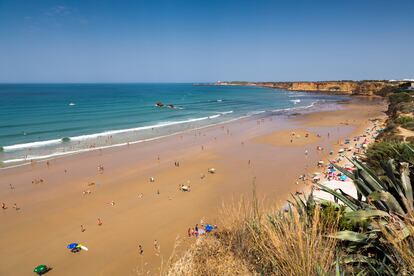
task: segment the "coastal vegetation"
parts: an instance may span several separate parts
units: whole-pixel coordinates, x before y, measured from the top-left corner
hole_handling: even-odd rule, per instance
[[[396,142],[403,141],[413,143],[414,141],[414,91],[406,90],[404,85],[396,89],[391,92],[380,92],[384,95],[389,99],[389,104],[387,112],[388,117],[386,130],[381,134],[379,138],[383,141],[392,142],[398,141]]]
[[[355,167],[353,173],[339,166],[335,168],[352,179],[359,196],[355,199],[341,190],[333,190],[318,183],[317,188],[332,195],[341,203],[315,199],[312,192],[308,195],[293,195],[286,208],[269,208],[258,199],[254,192],[251,200],[243,199],[239,202],[224,206],[219,230],[214,234],[200,239],[180,258],[171,265],[166,275],[235,275],[239,274],[284,275],[414,275],[414,194],[413,190],[414,178],[414,152],[413,141],[405,130],[412,131],[413,94],[401,87],[386,94],[389,102],[387,126],[376,142],[368,148],[364,158],[349,160]]]

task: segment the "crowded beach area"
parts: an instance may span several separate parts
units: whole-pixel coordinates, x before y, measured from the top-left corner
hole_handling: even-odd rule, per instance
[[[355,155],[363,155],[366,147],[373,142],[384,125],[386,105],[380,100],[354,97],[328,110],[315,109],[311,112],[246,118],[227,123],[181,133],[157,140],[131,145],[88,152],[46,160],[37,160],[25,165],[0,170],[0,201],[1,205],[0,252],[1,261],[0,275],[29,275],[39,264],[46,265],[38,269],[50,269],[50,275],[119,275],[156,274],[167,265],[172,254],[178,254],[197,239],[220,228],[219,212],[223,202],[251,196],[254,188],[259,197],[278,202],[281,209],[292,194],[304,194],[312,192],[320,199],[337,200],[318,190],[317,183],[322,183],[334,189],[340,189],[356,196],[349,179],[333,167],[331,162],[352,169],[346,158]]]

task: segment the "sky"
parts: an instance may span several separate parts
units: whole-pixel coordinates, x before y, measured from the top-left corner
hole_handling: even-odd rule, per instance
[[[96,1],[0,0],[0,83],[72,82],[208,82],[221,80],[276,81],[291,81],[386,79],[414,78],[414,1],[351,0],[337,1],[294,1],[259,0],[255,1],[212,0],[172,1],[151,0],[145,1]]]

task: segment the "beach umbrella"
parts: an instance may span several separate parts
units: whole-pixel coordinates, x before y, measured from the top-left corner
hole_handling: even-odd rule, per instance
[[[78,245],[78,243],[72,243],[68,245],[67,246],[68,249],[73,249],[77,247]]]
[[[45,265],[38,265],[38,266],[34,268],[33,272],[38,273],[36,274],[41,275],[47,272],[48,271],[48,267]]]

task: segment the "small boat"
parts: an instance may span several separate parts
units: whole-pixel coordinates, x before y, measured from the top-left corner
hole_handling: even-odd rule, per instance
[[[165,105],[161,102],[157,102],[155,105],[157,106],[155,107],[162,107]]]

